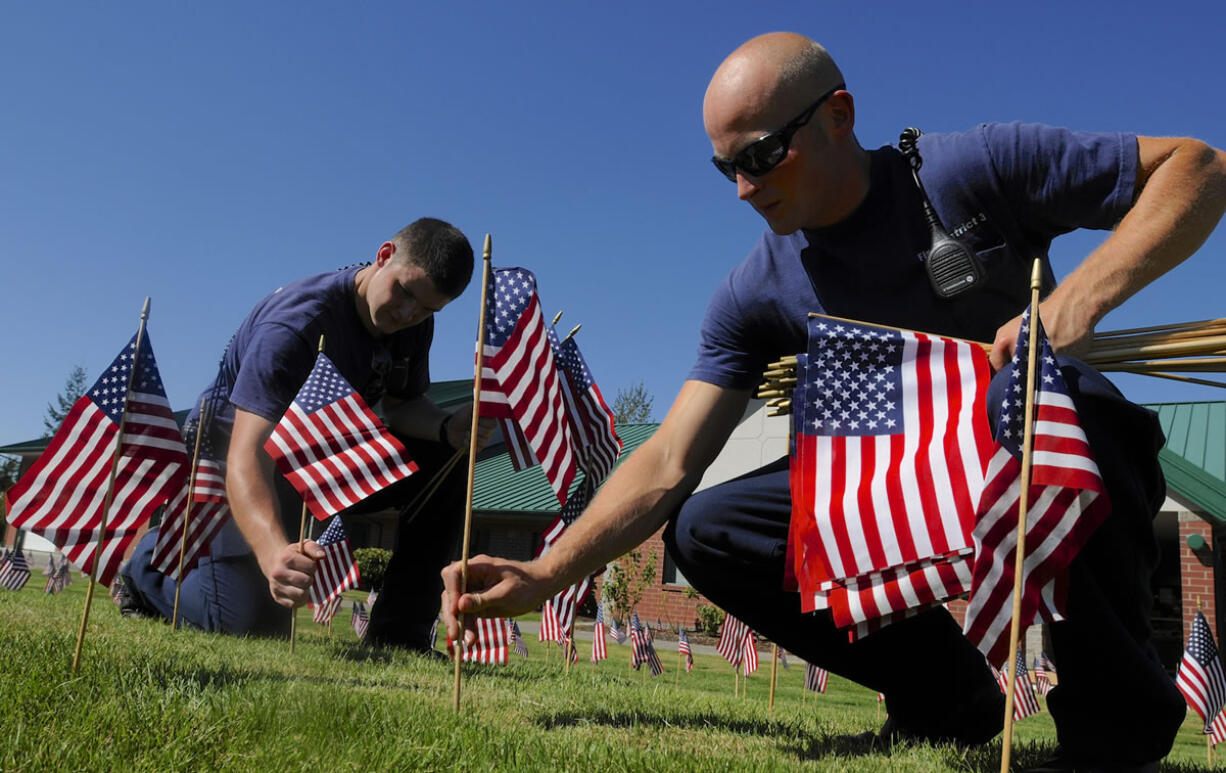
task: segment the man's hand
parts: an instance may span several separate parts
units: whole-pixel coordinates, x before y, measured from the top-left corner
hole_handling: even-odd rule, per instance
[[[453,449],[467,451],[470,444],[472,413],[472,403],[468,403],[455,411],[447,421],[446,431],[448,443]],[[491,439],[496,428],[496,421],[491,418],[480,418],[478,424],[477,451],[481,450]]]
[[[316,542],[307,540],[303,543],[301,551],[298,543],[289,543],[266,562],[261,562],[261,567],[268,579],[270,594],[278,604],[291,608],[301,606],[308,601],[308,590],[313,580],[318,562],[324,558],[324,550]]]
[[[535,609],[551,594],[551,588],[544,580],[535,576],[536,562],[522,562],[482,555],[469,558],[467,592],[461,594],[461,564],[455,561],[441,571],[444,584],[441,609],[443,620],[448,636],[457,641],[462,633],[464,643],[470,646],[476,643],[475,618],[480,617],[513,617]]]
[[[1093,338],[1095,321],[1088,314],[1078,313],[1078,307],[1074,304],[1072,310],[1060,302],[1057,292],[1040,304],[1039,313],[1043,327],[1053,351],[1075,357],[1084,356],[1089,350]],[[1000,327],[996,333],[989,357],[992,369],[999,370],[1009,363],[1014,352],[1022,318],[1020,314]]]

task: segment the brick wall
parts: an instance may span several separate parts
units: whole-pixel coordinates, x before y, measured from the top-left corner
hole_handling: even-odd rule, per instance
[[[1215,579],[1212,559],[1215,547],[1211,524],[1191,512],[1181,512],[1179,516],[1179,548],[1182,595],[1183,641],[1187,641],[1191,626],[1199,606],[1206,617],[1211,631],[1217,633]],[[1186,542],[1191,535],[1199,535],[1204,539],[1206,546],[1202,551],[1193,552]]]

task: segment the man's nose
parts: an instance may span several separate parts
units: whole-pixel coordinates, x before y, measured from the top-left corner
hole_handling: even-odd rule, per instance
[[[740,200],[747,201],[761,189],[761,185],[757,182],[755,178],[752,178],[738,168],[736,181],[737,185],[737,195]]]

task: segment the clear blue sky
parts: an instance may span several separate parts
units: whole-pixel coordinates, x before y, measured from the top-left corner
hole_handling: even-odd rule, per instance
[[[832,50],[858,103],[858,137],[867,148],[889,143],[909,124],[931,131],[963,129],[982,121],[1032,120],[1079,128],[1196,136],[1226,148],[1226,65],[1222,42],[1226,5],[1215,2],[907,3],[418,3],[362,2],[62,3],[8,3],[0,13],[0,259],[4,320],[0,445],[37,437],[45,407],[79,363],[93,380],[135,330],[143,297],[152,296],[150,335],[174,407],[188,407],[211,376],[230,333],[256,300],[285,281],[369,258],[384,239],[419,215],[439,216],[463,228],[478,249],[485,232],[493,233],[495,263],[533,268],[547,313],[564,310],[562,329],[581,323],[580,343],[607,396],[643,380],[661,418],[692,362],[699,320],[715,285],[753,244],[764,226],[711,166],[699,106],[709,76],[727,52],[754,34],[783,28],[809,34]],[[1107,328],[1222,316],[1226,226],[1190,261],[1107,319]],[[437,379],[470,378],[478,299],[475,285],[437,318],[432,374]],[[1138,400],[1226,399],[1226,393],[1134,378],[1123,385]],[[1092,233],[1061,239],[1052,253],[1062,275],[1103,237]]]

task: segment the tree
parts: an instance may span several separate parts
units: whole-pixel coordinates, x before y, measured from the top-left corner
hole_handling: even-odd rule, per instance
[[[0,455],[0,490],[6,490],[16,483],[20,466],[20,458],[14,456]]]
[[[657,557],[654,550],[649,552],[645,562],[640,551],[636,549],[620,557],[609,570],[603,585],[603,593],[611,607],[611,613],[615,619],[625,619],[642,599],[645,591],[652,583],[656,574],[656,563]]]
[[[638,384],[627,390],[619,389],[612,405],[616,424],[630,424],[647,422],[651,420],[651,415],[654,399],[646,389],[644,384],[641,380]]]
[[[79,365],[74,365],[66,382],[63,391],[57,396],[54,404],[48,402],[46,415],[44,421],[45,437],[51,437],[58,429],[74,404],[85,392],[87,387],[86,378],[86,371]]]

